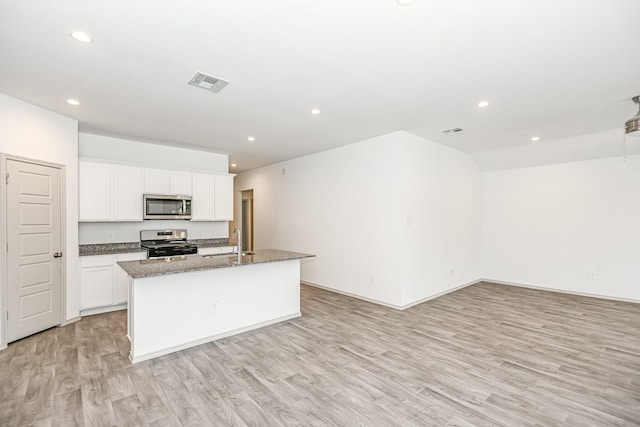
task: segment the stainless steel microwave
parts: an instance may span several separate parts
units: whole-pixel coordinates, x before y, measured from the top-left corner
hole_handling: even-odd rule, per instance
[[[144,212],[143,219],[176,219],[191,220],[191,196],[181,195],[144,194],[143,197]]]

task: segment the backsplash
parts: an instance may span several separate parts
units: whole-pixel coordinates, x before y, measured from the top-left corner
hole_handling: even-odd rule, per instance
[[[126,242],[139,242],[140,237],[139,230],[178,229],[187,229],[188,239],[205,239],[228,238],[229,233],[228,222],[224,221],[212,222],[195,222],[180,220],[146,220],[141,222],[115,222],[93,223],[79,223],[79,244],[113,243]]]

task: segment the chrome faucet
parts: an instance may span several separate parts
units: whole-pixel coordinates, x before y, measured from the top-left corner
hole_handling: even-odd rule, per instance
[[[233,235],[237,237],[237,245],[238,263],[240,263],[242,258],[242,240],[240,227],[236,226],[233,231]]]

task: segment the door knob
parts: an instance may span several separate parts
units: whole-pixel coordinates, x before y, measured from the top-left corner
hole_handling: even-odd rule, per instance
[[[58,258],[62,257],[62,252],[54,252],[53,255],[54,258]]]

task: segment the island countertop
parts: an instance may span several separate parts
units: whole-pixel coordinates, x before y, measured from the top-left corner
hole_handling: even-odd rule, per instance
[[[134,278],[139,278],[155,276],[221,268],[239,267],[247,265],[275,262],[314,257],[315,255],[272,249],[263,249],[249,252],[241,257],[240,263],[238,263],[238,255],[210,255],[206,256],[194,255],[131,261],[123,261],[118,263],[128,275]]]

